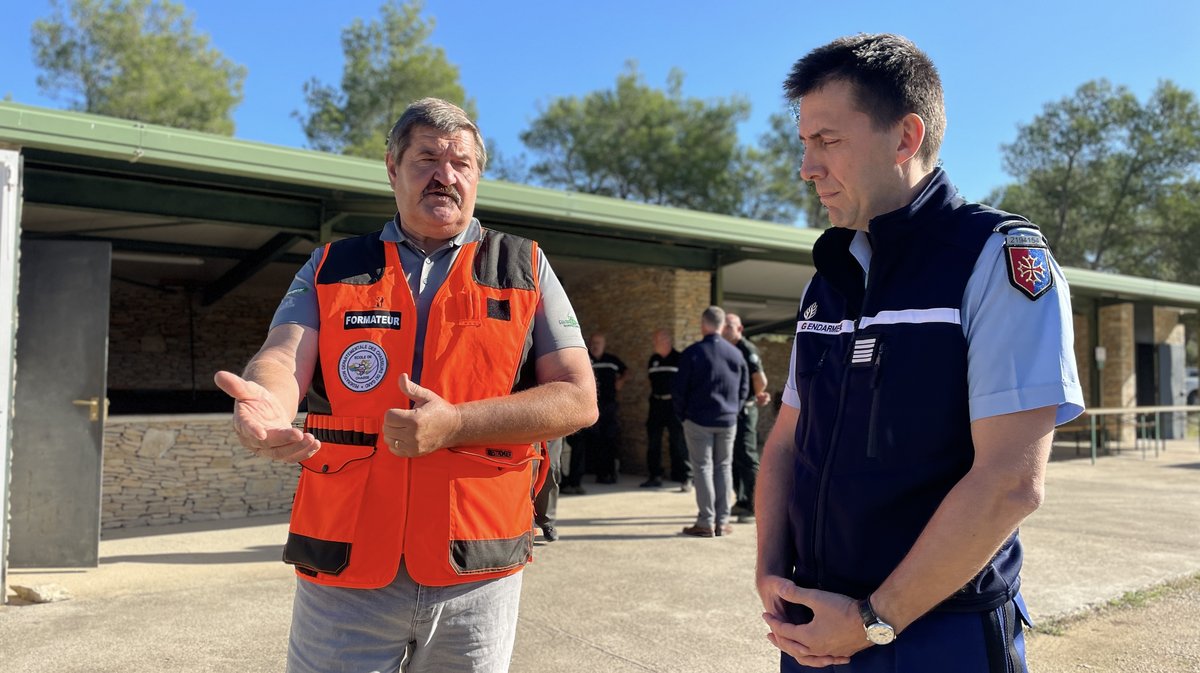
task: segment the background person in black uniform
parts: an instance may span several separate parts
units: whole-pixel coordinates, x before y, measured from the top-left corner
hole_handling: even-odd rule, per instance
[[[577,433],[571,442],[571,471],[567,481],[573,488],[568,492],[581,492],[580,481],[588,460],[594,460],[597,484],[615,484],[617,480],[616,447],[619,437],[619,430],[617,393],[623,385],[627,375],[627,368],[621,359],[605,351],[606,339],[604,333],[596,332],[589,338],[589,353],[596,382],[599,414],[596,424]]]
[[[732,467],[735,502],[731,510],[739,523],[754,522],[754,490],[759,468],[758,427],[758,408],[770,403],[771,397],[767,389],[767,380],[758,349],[749,339],[743,337],[743,325],[738,314],[727,313],[725,325],[721,333],[724,338],[738,348],[746,362],[750,378],[750,393],[744,402],[738,416]]]
[[[648,417],[646,423],[648,440],[647,445],[647,456],[648,480],[639,486],[646,488],[662,486],[662,431],[667,430],[669,454],[671,463],[671,480],[679,482],[683,491],[689,490],[691,471],[682,434],[682,426],[673,409],[671,391],[678,368],[680,353],[673,348],[671,334],[667,329],[658,329],[653,334],[654,351],[649,358],[647,370],[651,386]]]

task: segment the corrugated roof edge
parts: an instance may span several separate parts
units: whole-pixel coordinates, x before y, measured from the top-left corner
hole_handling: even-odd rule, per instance
[[[1064,267],[1063,272],[1074,294],[1093,297],[1107,297],[1115,299],[1149,301],[1157,305],[1196,309],[1200,308],[1200,287],[1186,284],[1071,267]]]
[[[304,149],[286,147],[72,111],[54,110],[0,101],[0,141],[42,149],[202,171],[374,195],[390,195],[382,162]],[[707,241],[728,246],[808,253],[820,231],[721,215],[630,202],[611,198],[486,180],[480,184],[478,205],[481,209],[594,224],[695,241]]]
[[[374,195],[389,195],[382,162],[304,149],[286,147],[72,111],[57,110],[0,101],[0,143],[195,170]],[[485,180],[479,187],[479,208],[493,211],[600,225],[627,231],[713,243],[745,250],[784,251],[808,254],[821,231],[721,215],[630,202],[612,198]],[[1082,295],[1144,300],[1187,308],[1200,308],[1200,287],[1068,267],[1063,270],[1074,291]]]

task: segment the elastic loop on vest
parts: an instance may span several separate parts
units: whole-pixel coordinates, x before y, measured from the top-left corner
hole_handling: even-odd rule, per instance
[[[353,416],[338,416],[310,413],[305,420],[305,430],[311,434],[319,441],[353,446],[374,447],[377,441],[381,423],[379,419]]]

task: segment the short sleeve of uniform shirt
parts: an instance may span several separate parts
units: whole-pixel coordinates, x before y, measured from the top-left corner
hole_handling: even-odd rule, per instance
[[[968,343],[968,390],[971,421],[1049,406],[1056,406],[1056,425],[1070,421],[1083,412],[1084,406],[1073,349],[1074,339],[1069,287],[1057,263],[1050,257],[1054,286],[1034,301],[1011,285],[1005,264],[1004,235],[994,234],[986,243],[965,288],[961,311],[961,324]],[[793,378],[795,352],[794,345],[787,383],[782,402],[799,409],[800,402]],[[860,232],[855,242],[865,239]]]
[[[735,346],[743,355],[748,368],[748,375],[752,376],[763,371],[762,362],[756,346],[746,338],[742,338]]]
[[[535,360],[543,355],[569,347],[587,348],[568,296],[543,253],[539,247],[537,263],[539,280],[542,296],[535,313],[532,355]],[[306,264],[298,271],[274,315],[270,327],[282,324],[299,324],[319,330],[319,309],[314,287],[316,270],[319,265],[324,249],[323,245],[314,250]]]

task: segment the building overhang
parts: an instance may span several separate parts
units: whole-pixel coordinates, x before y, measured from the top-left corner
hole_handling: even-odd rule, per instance
[[[21,148],[25,167],[26,234],[35,236],[110,240],[116,250],[152,255],[184,255],[225,259],[214,267],[224,285],[249,277],[255,269],[243,263],[246,259],[297,266],[319,242],[376,230],[396,210],[383,162],[267,144],[89,114],[0,102],[0,145]],[[763,317],[787,318],[781,307],[798,300],[804,285],[791,276],[811,274],[811,252],[819,230],[632,202],[612,198],[485,180],[478,189],[477,215],[485,224],[537,239],[553,257],[721,272],[729,299],[745,308],[762,307]],[[1067,267],[1065,273],[1075,296],[1146,303],[1200,309],[1200,287]]]

